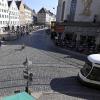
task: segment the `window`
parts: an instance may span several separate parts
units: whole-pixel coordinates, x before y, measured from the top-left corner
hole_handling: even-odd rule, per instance
[[[89,62],[86,62],[84,66],[81,70],[82,75],[86,77],[88,75],[92,68],[92,63],[88,61]]]
[[[91,73],[87,78],[95,81],[100,81],[100,68],[96,67],[94,67]]]
[[[63,22],[64,17],[65,7],[65,2],[64,0],[62,7],[62,12],[61,19]]]
[[[4,15],[2,15],[2,18],[4,18]]]
[[[71,3],[70,10],[70,14],[68,19],[71,21],[75,20],[74,19],[76,9],[77,1],[78,0],[72,0]]]
[[[2,24],[2,21],[0,21],[0,24]]]

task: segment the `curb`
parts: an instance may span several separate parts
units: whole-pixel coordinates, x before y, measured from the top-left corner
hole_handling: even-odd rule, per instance
[[[64,50],[62,51],[68,52],[68,53],[73,55],[76,56],[83,58],[82,61],[84,59],[85,61],[88,55],[83,54],[73,51],[66,49],[58,47],[59,50]]]

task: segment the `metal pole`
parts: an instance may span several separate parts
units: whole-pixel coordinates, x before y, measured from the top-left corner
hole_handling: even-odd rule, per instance
[[[29,86],[28,87],[29,78],[28,68],[28,64],[27,66],[27,71],[28,75],[27,84],[27,89]],[[28,90],[29,90],[29,89],[28,88]]]
[[[26,92],[28,93],[29,92],[28,87],[28,82],[27,80],[27,85],[25,89]]]
[[[26,56],[26,61],[22,64],[26,66],[26,67],[25,71],[26,70],[25,74],[26,72],[27,82],[25,89],[26,92],[29,93],[29,87],[30,77],[29,73],[30,75],[29,70],[29,64],[30,66],[31,62],[29,62],[27,57]],[[32,76],[32,75],[31,74],[31,76]]]
[[[27,84],[25,90],[28,94],[29,92],[29,85],[28,81],[29,83],[29,78],[28,67],[28,59],[26,59],[27,65],[26,64],[27,68],[27,75],[28,73]]]

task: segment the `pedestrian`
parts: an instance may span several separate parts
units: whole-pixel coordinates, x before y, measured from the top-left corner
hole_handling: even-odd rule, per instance
[[[93,23],[96,23],[97,17],[97,15],[94,15]]]

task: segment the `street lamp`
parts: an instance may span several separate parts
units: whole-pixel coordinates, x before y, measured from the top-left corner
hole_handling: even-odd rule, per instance
[[[24,78],[27,79],[27,84],[25,88],[25,90],[28,94],[29,92],[29,84],[30,78],[32,82],[32,78],[33,74],[31,73],[29,73],[29,65],[32,65],[32,62],[28,60],[27,56],[26,59],[24,63],[22,64],[27,68],[23,71],[24,75]]]

